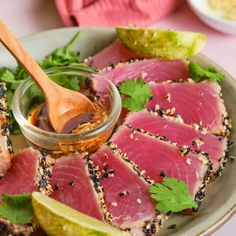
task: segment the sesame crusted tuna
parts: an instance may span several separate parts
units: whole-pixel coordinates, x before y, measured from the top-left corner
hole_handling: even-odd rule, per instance
[[[212,161],[213,166],[212,172],[217,173],[221,167],[222,163],[226,159],[227,145],[227,138],[223,137],[216,136],[212,134],[208,133],[203,133],[200,131],[195,129],[190,125],[183,123],[176,118],[169,116],[163,115],[159,115],[158,112],[150,112],[146,110],[142,110],[144,111],[130,113],[126,119],[125,124],[129,125],[134,128],[138,129],[142,132],[146,131],[156,135],[164,136],[169,140],[176,143],[179,146],[186,146],[190,147],[193,151],[202,151],[209,154],[209,157]]]
[[[0,140],[0,177],[4,175],[8,168],[10,167],[13,154],[12,142],[10,138],[9,125],[9,117],[7,108],[7,104],[6,87],[4,83],[0,83],[0,125],[1,129]]]
[[[120,40],[117,40],[112,43],[112,44],[100,51],[91,58],[91,61],[87,61],[90,62],[90,65],[98,67],[100,69],[102,69],[108,66],[112,66],[117,64],[119,62],[123,62],[133,58],[140,58],[142,57],[124,47]]]
[[[41,157],[40,152],[33,149],[34,148],[29,148],[21,151],[16,155],[15,155],[13,159],[10,167],[6,173],[3,177],[0,182],[0,197],[4,193],[10,195],[26,193],[30,193],[37,190],[38,186],[38,180],[42,178],[39,177],[39,161]],[[12,224],[8,221],[0,218],[0,223],[4,228],[4,234],[0,235],[24,235],[26,236],[31,234],[34,230],[32,225],[20,225]],[[0,199],[0,204],[2,203]]]
[[[127,155],[127,158],[137,164],[150,178],[159,183],[162,182],[163,176],[174,178],[182,180],[188,184],[191,195],[196,198],[200,192],[203,192],[203,187],[208,179],[208,173],[210,166],[208,166],[209,162],[205,156],[191,153],[188,148],[182,148],[180,149],[159,136],[153,136],[129,129],[127,126],[121,126],[111,139],[111,141]],[[200,201],[196,200],[199,204]]]
[[[170,83],[152,84],[151,87],[153,94],[153,99],[149,101],[146,108],[149,110],[155,110],[156,106],[164,109],[167,113],[171,113],[171,115],[180,115],[185,123],[194,125],[195,129],[204,131],[206,130],[211,133],[224,136],[225,135],[229,135],[229,130],[231,126],[223,101],[221,97],[221,89],[219,85],[215,83],[208,81],[204,81],[200,83],[197,83],[189,81],[191,82],[174,83]],[[169,95],[169,99],[167,99],[167,95]]]
[[[106,78],[110,79],[115,85],[119,85],[119,84],[127,79],[135,79],[139,77],[143,79],[146,82],[156,82],[158,83],[169,80],[173,81],[186,80],[188,77],[188,63],[184,60],[170,60],[172,61],[165,60],[161,60],[156,58],[154,59],[146,59],[129,63],[122,63],[118,64],[115,68],[107,71],[105,70],[99,73]]]
[[[0,182],[0,194],[5,193],[9,195],[26,193],[30,193],[36,190],[37,190],[37,179],[39,164],[39,159],[41,155],[39,151],[37,151],[32,148],[28,148],[21,151],[17,154],[13,158],[11,167],[8,170]]]
[[[91,158],[96,166],[97,165],[101,173],[100,178],[101,184],[104,189],[104,197],[107,208],[112,216],[112,224],[124,230],[128,230],[135,235],[143,235],[148,232],[150,235],[158,232],[161,224],[167,219],[164,215],[158,215],[155,211],[155,203],[150,199],[149,188],[149,184],[144,179],[139,177],[141,173],[135,167],[131,167],[133,163],[129,163],[123,159],[124,155],[118,149],[107,146],[102,146],[97,152],[93,154]]]
[[[101,208],[100,200],[95,190],[98,190],[99,185],[98,178],[88,170],[86,161],[79,153],[73,154],[59,158],[53,168],[50,183],[53,189],[53,193],[49,196],[54,199],[59,201],[83,213],[91,216],[101,220],[103,219],[103,212]],[[94,181],[94,182],[89,178],[91,177]],[[89,164],[92,165],[92,163]]]

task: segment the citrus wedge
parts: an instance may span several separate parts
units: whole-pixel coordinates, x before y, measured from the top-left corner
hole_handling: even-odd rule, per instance
[[[65,205],[42,194],[37,192],[33,192],[32,196],[32,200],[35,216],[39,224],[46,233],[50,236],[56,236],[60,235],[67,236],[124,236],[130,236],[129,232],[123,232],[116,228],[108,224],[102,222],[94,218],[90,217],[75,210]]]
[[[175,59],[181,59],[193,56],[199,53],[199,52],[203,47],[205,43],[206,39],[206,35],[200,33],[186,32],[177,31],[169,30],[147,29],[138,28],[134,27],[117,27],[116,30],[118,37],[126,47],[133,51],[146,57],[155,57],[172,60]]]

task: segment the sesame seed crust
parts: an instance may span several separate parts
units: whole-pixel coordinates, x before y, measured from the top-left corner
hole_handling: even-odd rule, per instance
[[[7,91],[6,84],[1,82],[0,83],[0,119],[1,135],[0,152],[0,177],[2,177],[10,166],[11,165],[11,161],[13,157],[13,150],[12,141],[10,137],[10,129],[9,118],[7,96]]]
[[[89,176],[93,184],[95,191],[96,191],[99,203],[103,212],[103,216],[106,222],[110,224],[112,224],[112,214],[109,212],[105,203],[104,196],[104,190],[101,184],[100,183],[99,179],[101,175],[101,174],[98,169],[98,167],[94,165],[93,161],[90,159],[88,155],[85,155],[84,158]]]

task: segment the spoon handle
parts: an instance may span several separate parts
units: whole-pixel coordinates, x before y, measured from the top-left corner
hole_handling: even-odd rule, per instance
[[[17,38],[15,37],[13,33],[11,33],[6,25],[0,20],[0,41],[11,53],[15,58],[25,69],[30,75],[32,78],[39,86],[44,93],[45,94],[50,94],[51,88],[55,89],[55,87],[54,83],[50,80],[46,74],[40,67],[32,57],[24,48]]]

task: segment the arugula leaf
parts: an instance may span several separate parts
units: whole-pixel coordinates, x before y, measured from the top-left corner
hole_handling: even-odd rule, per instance
[[[123,101],[122,99],[123,106],[133,111],[138,111],[143,109],[152,95],[152,92],[149,85],[144,82],[141,78],[136,78],[138,79],[134,80],[129,79],[125,81],[119,86],[119,90],[121,94],[127,95],[128,96],[124,96]]]
[[[196,81],[197,82],[199,82],[203,80],[209,80],[215,82],[219,82],[223,80],[225,76],[222,74],[216,71],[216,69],[210,67],[206,68],[203,68],[196,64],[192,62],[189,63],[189,68],[190,78]]]
[[[27,193],[16,195],[9,196],[9,195],[3,193],[2,196],[2,200],[3,204],[1,205],[0,206],[0,216],[8,220],[12,223],[17,224],[26,224],[31,222],[33,217],[33,210],[31,198],[31,195]]]
[[[164,178],[162,184],[155,184],[151,186],[149,190],[153,199],[157,201],[156,210],[157,210],[162,213],[174,212],[178,212],[189,208],[195,208],[195,210],[198,206],[196,202],[194,201],[189,192],[188,185],[184,182],[180,180],[178,180],[174,178]]]

